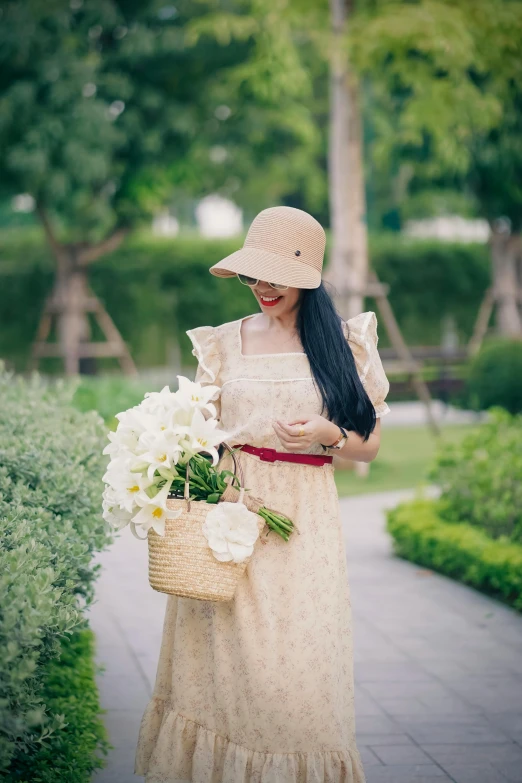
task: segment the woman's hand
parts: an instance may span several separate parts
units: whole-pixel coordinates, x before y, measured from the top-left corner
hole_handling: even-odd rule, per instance
[[[279,420],[273,421],[272,425],[275,432],[284,447],[290,452],[307,452],[314,442],[328,446],[335,442],[340,434],[340,429],[336,424],[317,414],[303,415],[300,419],[286,423]],[[337,458],[353,460],[363,462],[371,462],[377,455],[380,445],[380,419],[377,419],[374,431],[370,435],[367,441],[363,441],[362,437],[354,431],[349,431],[349,437],[340,450],[334,452]],[[304,431],[304,436],[297,435],[301,427]]]
[[[317,443],[327,445],[334,443],[340,435],[340,431],[338,426],[324,417],[318,414],[311,414],[308,416],[305,414],[298,419],[287,423],[278,420],[274,420],[272,425],[275,432],[282,444],[288,451],[297,452],[305,452],[309,450],[313,443]],[[304,431],[304,435],[298,436],[301,427]]]

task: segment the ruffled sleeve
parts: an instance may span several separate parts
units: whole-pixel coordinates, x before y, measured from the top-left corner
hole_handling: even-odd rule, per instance
[[[378,340],[377,329],[377,319],[374,311],[368,311],[343,322],[343,331],[353,353],[360,379],[368,395],[374,406],[377,418],[389,413],[390,409],[385,400],[389,390],[389,382],[383,368],[382,362],[377,349]]]
[[[209,326],[199,326],[186,332],[193,345],[192,354],[198,358],[198,365],[195,380],[203,384],[220,385],[218,379],[221,363],[219,343],[215,327]]]

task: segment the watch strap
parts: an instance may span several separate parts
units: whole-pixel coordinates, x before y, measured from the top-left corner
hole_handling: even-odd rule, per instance
[[[332,444],[328,446],[321,444],[324,450],[329,449],[333,449],[338,450],[342,448],[344,444],[348,439],[348,434],[345,429],[338,425],[340,430],[340,434],[336,441]]]

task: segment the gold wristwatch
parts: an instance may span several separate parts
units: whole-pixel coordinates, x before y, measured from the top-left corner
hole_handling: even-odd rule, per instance
[[[343,428],[338,425],[340,430],[340,434],[337,440],[332,444],[328,446],[321,444],[324,449],[333,449],[338,450],[342,449],[349,437],[347,431]]]

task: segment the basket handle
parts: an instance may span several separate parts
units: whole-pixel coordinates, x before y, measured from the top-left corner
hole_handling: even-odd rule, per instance
[[[148,531],[145,532],[145,536],[141,537],[143,536],[138,535],[135,524],[131,522],[131,526],[130,524],[132,534],[139,540],[147,540],[148,536]]]
[[[234,466],[234,476],[239,478],[240,486],[238,502],[243,502],[244,492],[244,476],[241,462],[236,457],[233,451],[228,444],[223,441],[222,445],[228,450],[232,458]],[[186,465],[185,481],[184,488],[184,498],[186,502],[187,511],[190,511],[191,502],[190,499],[189,470],[189,460]]]
[[[240,459],[236,458],[236,456],[234,452],[226,442],[223,442],[222,445],[227,449],[231,456],[234,464],[234,476],[239,479],[240,488],[239,493],[238,501],[236,502],[242,503],[244,498],[244,475],[243,470]]]

